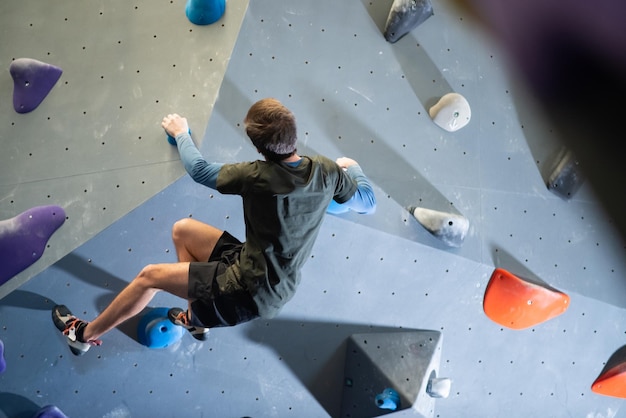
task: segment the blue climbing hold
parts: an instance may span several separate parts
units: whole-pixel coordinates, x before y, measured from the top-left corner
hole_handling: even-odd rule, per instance
[[[68,418],[59,408],[53,405],[47,405],[38,411],[32,418]]]
[[[38,260],[42,255],[49,238],[65,222],[65,211],[59,206],[50,205],[31,208],[13,218],[0,221],[0,286]]]
[[[141,344],[151,348],[164,348],[180,340],[183,334],[183,328],[172,323],[168,318],[168,308],[162,307],[153,309],[149,312],[143,315],[138,324],[137,331],[138,339]]]
[[[399,408],[400,402],[400,397],[397,391],[391,388],[385,388],[381,394],[376,395],[375,402],[378,408],[382,409],[395,410]]]
[[[225,0],[188,0],[186,4],[186,15],[191,22],[197,25],[206,25],[211,24],[219,20],[225,12]]]
[[[175,138],[168,134],[167,135],[167,139],[170,144],[176,146],[177,144]],[[191,131],[189,128],[188,132],[191,136]]]

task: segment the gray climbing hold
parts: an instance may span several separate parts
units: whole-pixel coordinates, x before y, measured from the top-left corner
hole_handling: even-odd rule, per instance
[[[391,7],[386,23],[384,34],[385,39],[390,43],[394,43],[426,20],[434,14],[431,2],[428,0],[394,0]]]
[[[462,245],[469,228],[469,221],[463,216],[456,214],[437,211],[419,207],[411,207],[407,209],[417,220],[425,228],[434,236],[442,241],[449,246],[454,247],[459,247]]]
[[[579,165],[578,161],[570,150],[563,148],[557,156],[553,165],[553,169],[547,183],[548,189],[554,193],[566,199],[568,199],[574,195],[582,185],[584,181],[584,176]]]
[[[450,132],[456,131],[467,125],[471,118],[471,110],[468,101],[461,95],[457,93],[448,93],[440,98],[438,102],[429,109],[429,114],[435,123],[443,129]]]
[[[430,379],[437,374],[440,364],[442,348],[442,335],[439,331],[429,330],[407,330],[396,332],[381,332],[354,334],[349,337],[346,344],[344,371],[344,383],[341,406],[341,417],[356,417],[363,418],[378,417],[393,410],[410,412],[409,416],[432,417],[436,399],[428,394],[425,390]],[[387,402],[391,399],[384,399],[391,387],[397,398],[392,402]],[[385,412],[380,409],[383,405],[390,410]]]
[[[429,395],[434,398],[447,398],[450,392],[452,381],[448,378],[431,378],[428,383],[426,390]]]

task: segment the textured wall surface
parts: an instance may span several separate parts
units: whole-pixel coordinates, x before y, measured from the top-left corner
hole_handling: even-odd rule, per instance
[[[506,53],[464,14],[444,0],[434,1],[434,16],[393,45],[382,36],[391,1],[308,1],[250,2],[208,124],[205,109],[197,109],[188,80],[177,73],[169,82],[185,93],[164,105],[156,92],[118,97],[108,90],[89,89],[89,100],[69,91],[74,82],[67,72],[95,87],[119,71],[119,59],[106,71],[89,60],[89,71],[59,62],[66,72],[28,128],[40,133],[65,111],[84,119],[72,135],[87,131],[94,148],[111,149],[111,157],[93,157],[93,164],[118,177],[100,179],[96,191],[72,178],[58,179],[39,174],[45,180],[27,183],[36,189],[18,195],[10,184],[2,187],[2,212],[8,218],[14,210],[40,201],[48,181],[81,191],[71,207],[81,214],[92,204],[100,214],[139,188],[143,177],[127,178],[123,162],[147,139],[160,164],[140,160],[132,170],[182,173],[175,151],[169,148],[157,126],[163,113],[172,107],[191,118],[191,128],[207,159],[228,162],[258,157],[243,132],[241,120],[254,100],[273,95],[293,110],[299,123],[299,152],[355,157],[375,185],[379,208],[373,216],[327,216],[296,296],[274,321],[259,320],[234,328],[212,330],[208,341],[201,343],[186,335],[174,346],[153,351],[137,343],[133,320],[103,337],[104,345],[75,358],[50,321],[50,308],[62,302],[87,320],[98,314],[145,264],[176,261],[169,229],[176,220],[190,215],[244,238],[240,199],[203,188],[184,176],[161,190],[155,185],[147,200],[77,247],[70,236],[59,233],[51,247],[77,248],[0,300],[0,339],[4,341],[7,369],[0,377],[0,411],[10,404],[32,408],[54,403],[71,417],[331,417],[340,416],[346,339],[353,334],[407,330],[436,330],[442,334],[439,376],[453,379],[450,397],[434,401],[434,417],[625,417],[623,399],[600,396],[589,389],[610,358],[624,344],[626,268],[623,245],[590,189],[584,185],[568,202],[550,192],[545,185],[553,159],[561,147],[553,128],[538,112],[507,66]],[[570,307],[564,314],[529,329],[512,331],[488,319],[481,306],[489,278],[497,266],[529,279],[540,280],[570,296]],[[171,70],[173,59],[142,56],[154,32],[112,20],[110,32],[103,29],[106,48],[137,61],[124,67],[131,78],[164,61],[165,65],[149,78]],[[429,234],[405,209],[410,205],[462,213],[471,223],[462,248],[447,248]],[[471,123],[455,133],[446,132],[433,123],[427,111],[445,92],[460,92],[473,107]],[[95,138],[109,123],[99,113],[129,126],[137,122],[118,109],[129,105],[143,109],[140,127],[151,133],[134,133],[127,142],[116,136]],[[126,4],[126,19],[145,19],[187,43],[188,29],[174,29],[142,2]],[[61,140],[60,149],[50,149],[48,163],[69,171],[68,160],[83,168],[89,163],[79,158],[68,159]],[[9,139],[3,150],[13,149],[20,159],[37,149],[28,143]],[[181,306],[185,302],[162,293],[149,306]],[[17,131],[5,99],[2,133]],[[109,6],[80,5],[95,20]],[[14,162],[9,177],[28,176]],[[89,51],[99,43],[93,41],[74,40]],[[45,29],[58,37],[63,20]],[[64,55],[78,63],[81,47]],[[7,55],[35,55],[20,49]],[[417,416],[410,409],[394,415]],[[120,45],[114,33],[125,33]],[[15,125],[27,125],[14,115]],[[90,175],[101,178],[97,168]]]
[[[247,1],[232,1],[220,21],[208,26],[193,25],[185,16],[185,0],[170,1],[43,2],[27,1],[3,1],[0,5],[0,68],[5,69],[0,81],[0,131],[3,149],[0,155],[0,219],[8,219],[34,206],[57,205],[65,209],[67,217],[64,227],[53,237],[47,250],[37,263],[0,288],[1,297],[81,244],[167,186],[183,174],[175,148],[162,146],[164,135],[160,125],[162,117],[174,111],[183,113],[195,124],[200,140],[211,113],[247,7]],[[13,80],[8,71],[12,61],[19,58],[30,58],[60,67],[63,71],[61,77],[41,104],[31,112],[19,115],[13,108]]]

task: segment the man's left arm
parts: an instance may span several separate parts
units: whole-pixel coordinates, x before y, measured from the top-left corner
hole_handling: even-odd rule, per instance
[[[327,210],[328,213],[338,214],[351,210],[361,214],[371,214],[375,213],[376,207],[376,199],[373,188],[361,168],[356,161],[346,157],[342,157],[336,161],[339,166],[344,169],[346,173],[357,185],[354,195],[347,201],[343,203],[338,203],[332,200]]]

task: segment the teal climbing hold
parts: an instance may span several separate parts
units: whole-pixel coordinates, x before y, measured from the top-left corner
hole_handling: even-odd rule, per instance
[[[385,409],[395,411],[400,405],[400,397],[398,393],[394,389],[390,388],[385,388],[381,394],[376,395],[375,400],[376,406],[381,409]]]
[[[219,20],[225,12],[226,2],[225,0],[188,0],[186,4],[186,15],[191,22],[197,25],[209,25]]]
[[[41,206],[32,208],[12,218],[0,221],[0,285],[4,283],[37,261],[42,255],[46,245],[51,236],[65,222],[65,211],[59,206],[52,205],[48,206]]]
[[[53,65],[29,58],[20,58],[13,61],[10,66],[9,71],[14,81],[13,104],[15,111],[19,113],[28,113],[38,107],[52,89],[61,76],[62,69]]]
[[[172,323],[169,319],[167,314],[169,309],[164,307],[155,308],[143,315],[138,324],[137,329],[138,340],[141,344],[151,348],[165,348],[178,341],[182,338],[183,332],[183,328]]]

